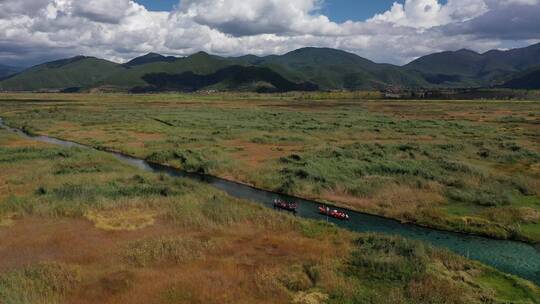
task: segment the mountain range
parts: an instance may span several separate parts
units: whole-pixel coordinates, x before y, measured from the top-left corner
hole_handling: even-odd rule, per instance
[[[0,64],[0,80],[21,71],[22,69],[22,68],[5,65]]]
[[[81,56],[49,62],[19,72],[0,65],[0,91],[76,91],[98,89],[138,92],[215,90],[240,90],[268,92],[279,92],[295,90],[351,90],[396,88],[445,88],[506,87],[524,89],[540,89],[540,43],[527,47],[505,51],[493,50],[482,54],[469,50],[450,51],[432,54],[417,59],[403,66],[377,63],[348,52],[326,48],[303,48],[281,55],[260,56],[249,55],[238,57],[221,57],[201,52],[185,57],[174,57],[151,53],[134,59],[124,64],[120,64],[97,58]]]

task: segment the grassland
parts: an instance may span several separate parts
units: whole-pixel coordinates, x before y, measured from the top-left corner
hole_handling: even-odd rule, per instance
[[[530,283],[444,251],[399,238],[368,234],[354,234],[325,223],[301,220],[282,213],[277,213],[254,204],[232,198],[207,186],[192,181],[142,172],[121,163],[108,154],[79,148],[65,148],[34,142],[0,129],[0,223],[0,302],[4,304],[65,303],[540,303],[540,289]]]
[[[259,187],[319,200],[358,210],[437,228],[533,242],[540,242],[540,104],[535,101],[384,101],[375,93],[357,93],[348,96],[343,94],[277,95],[228,94],[207,96],[201,95],[1,95],[0,100],[0,114],[8,123],[33,133],[46,134],[112,150],[116,150],[155,162],[169,164],[186,170],[207,173]]]

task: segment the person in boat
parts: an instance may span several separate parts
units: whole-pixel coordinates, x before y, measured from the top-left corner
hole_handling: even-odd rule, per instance
[[[296,210],[298,206],[296,203],[287,202],[277,199],[275,200],[274,201],[274,207],[291,211],[296,212]]]
[[[349,216],[347,213],[340,211],[336,209],[331,209],[327,206],[320,206],[318,209],[321,214],[324,214],[328,216],[333,217],[338,219],[349,220]]]

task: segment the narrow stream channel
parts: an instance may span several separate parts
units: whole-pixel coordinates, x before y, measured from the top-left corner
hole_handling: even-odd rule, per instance
[[[441,231],[408,224],[403,224],[397,221],[352,211],[348,211],[351,221],[342,221],[326,217],[317,213],[317,208],[321,203],[259,189],[211,176],[185,172],[181,170],[161,165],[149,163],[143,160],[111,152],[103,152],[114,155],[118,160],[143,170],[156,173],[161,173],[176,177],[190,178],[206,183],[226,192],[231,196],[257,202],[271,209],[274,198],[299,203],[297,215],[301,217],[319,220],[326,220],[349,230],[360,232],[374,232],[397,235],[408,238],[423,241],[438,247],[446,248],[454,252],[472,259],[477,260],[505,272],[517,275],[530,280],[540,285],[540,250],[531,245],[520,242],[492,239],[484,237]],[[0,117],[0,126],[23,137],[42,142],[69,147],[93,148],[68,141],[61,140],[45,136],[30,136],[20,130],[6,126]]]

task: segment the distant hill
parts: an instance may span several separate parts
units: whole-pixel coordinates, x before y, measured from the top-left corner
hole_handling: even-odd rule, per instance
[[[540,68],[535,68],[537,69],[528,70],[524,72],[520,73],[516,75],[511,79],[502,84],[501,87],[513,89],[537,90],[540,90]]]
[[[250,91],[267,92],[306,91],[314,91],[319,89],[317,85],[310,83],[295,83],[286,79],[279,74],[268,68],[262,67],[233,65],[222,69],[214,73],[203,75],[196,74],[190,71],[179,74],[173,74],[161,73],[144,75],[143,79],[150,85],[146,87],[138,87],[133,89],[134,92],[165,91],[195,91],[203,89],[232,90],[239,91],[246,90]]]
[[[221,69],[235,64],[231,61],[217,56],[213,56],[203,52],[199,52],[190,56],[182,58],[178,58],[173,61],[156,61],[138,65],[122,70],[118,70],[114,73],[107,75],[107,77],[95,85],[110,85],[125,89],[130,89],[135,87],[145,86],[149,84],[142,78],[146,75],[159,73],[178,74],[185,72],[191,72],[203,75],[213,73]]]
[[[178,58],[171,56],[166,57],[162,55],[155,53],[148,53],[148,54],[135,58],[128,62],[124,64],[124,65],[128,67],[132,67],[145,64],[157,62],[172,62],[177,60]]]
[[[1,80],[18,72],[22,69],[21,68],[5,65],[0,64],[0,80]]]
[[[125,70],[122,65],[93,57],[78,56],[71,58],[50,62],[33,67],[23,71],[16,75],[0,82],[0,90],[17,91],[56,90],[60,90],[68,88],[81,87],[81,88],[88,87],[104,79],[108,76],[118,71]]]
[[[540,44],[536,44],[525,48],[516,49],[505,51],[494,50],[481,54],[468,50],[461,50],[453,52],[444,52],[428,55],[420,58],[406,65],[404,68],[410,71],[416,71],[422,73],[427,81],[432,85],[445,86],[475,87],[496,85],[511,74],[535,67],[540,65]]]
[[[484,87],[501,85],[520,73],[540,66],[540,43],[525,48],[503,51],[491,51],[481,54],[468,50],[436,53],[419,58],[404,66],[377,63],[345,51],[326,48],[303,48],[281,55],[260,56],[248,55],[237,57],[222,57],[200,52],[187,57],[180,58],[151,53],[136,58],[124,64],[119,64],[97,58],[80,56],[51,62],[36,66],[0,81],[0,90],[13,91],[64,90],[73,91],[104,87],[115,90],[129,91],[146,90],[184,90],[188,91],[212,88],[222,90],[243,90],[247,89],[276,91],[306,89],[338,90],[382,89],[390,87],[416,88],[459,87]],[[225,72],[234,74],[224,76]]]
[[[231,66],[253,66],[270,69],[292,82],[298,83],[307,82],[313,83],[323,89],[349,89],[369,88],[385,82],[379,80],[372,72],[378,70],[377,64],[353,54],[337,50],[330,49],[304,48],[279,56],[273,56],[259,57],[251,55],[233,58],[214,56],[201,52],[188,57],[179,59],[168,64],[150,64],[142,65],[117,75],[112,75],[106,82],[115,85],[126,87],[134,85],[140,86],[144,85],[144,76],[153,73],[159,73],[178,74],[189,71],[201,75],[214,73],[221,69]],[[392,67],[395,72],[400,67]]]
[[[315,83],[323,89],[360,89],[383,88],[389,85],[421,87],[426,83],[415,73],[403,73],[401,67],[387,64],[378,64],[354,54],[339,50],[326,48],[317,48],[309,47],[293,51],[280,56],[254,57],[249,56],[239,57],[247,64],[268,67],[280,73],[293,81],[306,81]]]

